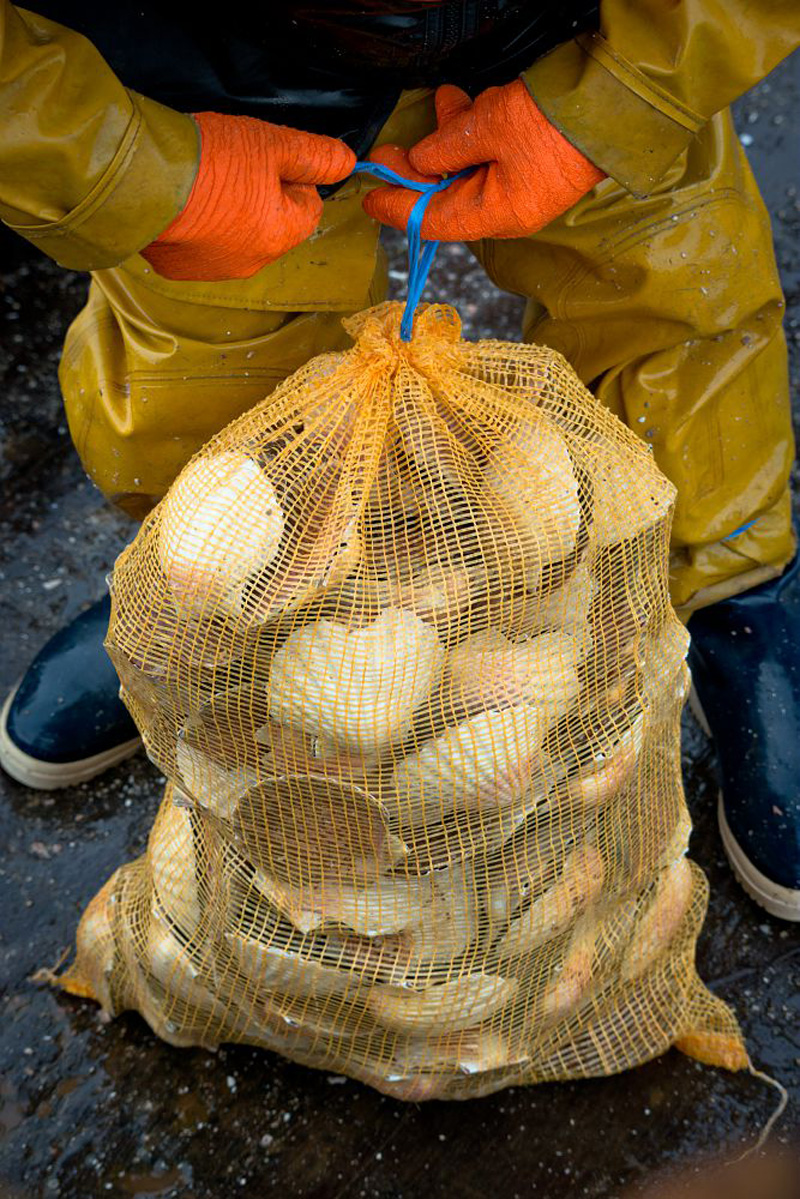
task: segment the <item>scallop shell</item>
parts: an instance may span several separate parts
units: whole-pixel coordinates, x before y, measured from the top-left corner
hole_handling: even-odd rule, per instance
[[[387,1028],[404,1033],[424,1032],[428,1034],[445,1033],[468,1027],[488,1019],[509,1005],[517,992],[518,984],[516,980],[488,974],[470,974],[420,991],[412,991],[389,986],[375,988],[368,1000],[369,1010],[376,1020]]]
[[[201,618],[237,610],[241,587],[248,576],[268,565],[276,557],[284,531],[284,517],[272,483],[254,460],[236,450],[193,460],[173,484],[163,502],[158,529],[158,557],[180,611]]]
[[[198,927],[201,917],[198,890],[198,867],[190,811],[167,799],[161,806],[148,841],[147,860],[156,897],[162,910],[185,933],[191,935]]]
[[[527,910],[513,920],[496,949],[496,957],[500,960],[529,953],[556,937],[569,926],[575,917],[600,893],[604,881],[605,871],[602,857],[596,848],[588,845],[575,851],[568,857],[561,875],[555,885],[533,902]]]
[[[232,830],[250,860],[277,881],[294,888],[325,891],[359,879],[376,879],[378,875],[402,861],[407,853],[404,843],[389,830],[386,807],[367,791],[347,780],[310,772],[267,777],[238,798]]]

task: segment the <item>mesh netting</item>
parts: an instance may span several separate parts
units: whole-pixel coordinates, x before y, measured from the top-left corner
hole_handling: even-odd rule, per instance
[[[78,957],[65,985],[96,997],[110,1013],[136,1008],[158,1034],[175,1045],[257,1044],[313,1066],[348,1073],[402,1099],[470,1097],[514,1083],[609,1073],[645,1061],[675,1043],[704,1060],[739,1068],[746,1060],[734,1017],[699,982],[693,961],[707,898],[704,876],[685,856],[690,825],[680,782],[679,717],[688,687],[687,634],[669,607],[667,561],[673,490],[640,442],[592,398],[560,355],[542,347],[461,340],[458,317],[448,306],[420,308],[411,344],[398,340],[400,306],[388,303],[345,322],[356,348],[318,357],[214,439],[191,461],[114,568],[109,649],[150,756],[170,780],[144,856],[117,871],[88,908],[78,933]]]

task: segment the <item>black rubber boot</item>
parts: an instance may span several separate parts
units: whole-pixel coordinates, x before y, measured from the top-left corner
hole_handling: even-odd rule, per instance
[[[16,780],[32,788],[48,790],[74,785],[93,777],[135,753],[141,744],[135,724],[119,698],[119,680],[103,645],[109,622],[110,598],[106,596],[49,639],[5,703],[0,714],[0,765]]]
[[[689,659],[693,680],[692,707],[706,731],[715,741],[721,779],[719,820],[723,844],[736,876],[753,899],[775,917],[800,921],[800,576],[797,557],[780,578],[695,613],[687,625],[692,637]]]

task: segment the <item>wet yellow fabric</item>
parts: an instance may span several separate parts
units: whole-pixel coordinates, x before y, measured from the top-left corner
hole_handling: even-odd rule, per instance
[[[175,282],[159,277],[138,254],[120,267],[94,273],[86,306],[68,331],[60,368],[60,380],[72,439],[89,475],[102,491],[130,514],[141,518],[162,495],[186,460],[216,431],[255,403],[316,353],[347,344],[340,317],[383,297],[386,270],[378,250],[378,229],[362,214],[360,184],[348,183],[327,204],[316,236],[247,280],[218,283]]]
[[[525,335],[559,347],[600,397],[653,447],[657,461],[679,489],[671,572],[674,600],[684,611],[760,581],[781,569],[793,551],[786,483],[793,454],[780,290],[766,214],[723,105],[765,75],[800,40],[800,7],[792,0],[688,0],[680,4],[602,0],[600,34],[561,46],[524,74],[534,96],[562,131],[613,177],[535,238],[473,247],[495,282],[529,299]],[[326,203],[322,226],[315,237],[251,279],[223,284],[175,283],[158,277],[136,253],[166,226],[185,201],[197,166],[197,132],[192,120],[124,89],[86,38],[0,0],[0,218],[66,266],[94,269],[88,305],[70,330],[60,371],[69,425],[86,470],[102,490],[134,515],[144,515],[197,447],[315,353],[344,343],[338,317],[380,299],[384,287],[375,227],[360,211],[361,182],[351,182]],[[407,93],[378,140],[410,145],[433,127],[431,96]],[[724,538],[757,516],[754,528],[729,541]],[[638,200],[625,187],[651,195]]]
[[[800,44],[800,5],[790,0],[600,0],[600,32],[578,36],[536,62],[523,76],[541,109],[572,142],[609,175],[637,194],[649,194],[709,119],[749,89]]]
[[[196,172],[198,153],[197,131],[191,119],[125,89],[88,40],[56,23],[0,0],[0,217],[64,265],[86,270],[116,265],[154,239],[182,208]],[[522,76],[545,113],[574,144],[611,176],[636,193],[648,193],[709,119],[756,83],[800,43],[800,5],[791,0],[600,0],[600,32],[569,41],[532,65]]]
[[[734,1015],[697,976],[693,957],[709,889],[700,869],[686,858],[690,824],[681,782],[680,714],[689,687],[688,636],[669,603],[667,569],[674,490],[642,443],[586,390],[561,355],[537,344],[461,340],[457,312],[445,304],[419,307],[411,341],[400,340],[402,304],[387,302],[345,321],[353,348],[316,357],[211,441],[189,463],[113,568],[108,648],[149,755],[170,781],[144,856],[118,869],[85,912],[65,987],[93,994],[109,1015],[137,1009],[159,1036],[178,1046],[243,1042],[274,1050],[309,1066],[351,1075],[400,1100],[465,1099],[517,1084],[611,1074],[651,1059],[676,1043],[703,1061],[739,1070],[748,1060]]]
[[[528,240],[491,242],[475,248],[490,276],[500,287],[528,297],[524,338],[559,348],[600,399],[652,447],[659,466],[678,488],[671,567],[672,600],[677,607],[702,605],[770,578],[794,553],[788,484],[794,453],[786,348],[782,326],[784,306],[768,215],[727,111],[707,124],[647,198],[637,199],[610,179],[562,218]],[[754,527],[729,541],[727,536],[757,517]]]
[[[191,188],[199,153],[198,132],[193,119],[124,88],[92,44],[84,37],[55,23],[0,0],[0,219],[64,266],[87,270],[118,264],[156,238],[183,206]]]
[[[671,572],[674,603],[683,610],[753,585],[779,571],[793,554],[787,481],[793,455],[786,355],[782,329],[783,302],[766,211],[727,112],[710,121],[647,199],[638,199],[609,179],[564,217],[529,239],[489,242],[471,247],[498,286],[529,298],[523,337],[559,348],[600,398],[653,448],[659,465],[678,487]],[[339,317],[380,299],[385,290],[376,227],[361,211],[362,181],[351,181],[327,203],[319,235],[248,280],[219,284],[173,282],[159,278],[139,256],[93,276],[88,305],[69,332],[60,369],[71,434],[91,478],[130,513],[141,517],[164,492],[185,461],[214,432],[255,402],[316,352],[345,345]],[[432,97],[419,90],[405,94],[378,141],[411,144],[433,126]],[[757,516],[754,528],[729,541],[723,539]]]

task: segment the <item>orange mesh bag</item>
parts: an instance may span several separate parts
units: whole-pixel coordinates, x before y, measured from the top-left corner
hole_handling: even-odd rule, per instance
[[[344,322],[355,347],[314,359],[261,404],[225,429],[190,462],[114,567],[108,647],[151,758],[170,780],[144,856],[116,872],[86,911],[67,985],[100,1001],[109,1014],[136,1008],[159,1035],[177,1046],[245,1042],[274,1049],[302,1063],[352,1075],[399,1099],[467,1098],[519,1083],[607,1074],[643,1062],[675,1044],[705,1061],[741,1068],[747,1059],[734,1016],[699,982],[694,950],[708,895],[703,874],[685,858],[690,826],[681,784],[678,720],[688,687],[687,634],[669,607],[667,565],[673,490],[644,446],[589,394],[559,354],[538,346],[461,340],[458,317],[449,306],[420,307],[410,343],[399,338],[401,306],[390,302]]]

